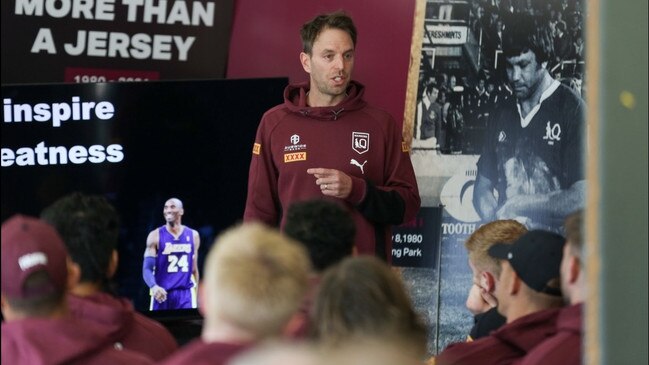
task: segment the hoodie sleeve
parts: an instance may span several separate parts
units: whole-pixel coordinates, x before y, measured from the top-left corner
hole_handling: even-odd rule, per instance
[[[402,134],[398,129],[395,121],[391,117],[386,136],[384,171],[385,181],[381,183],[373,183],[368,180],[354,179],[354,185],[363,184],[365,190],[360,201],[353,201],[362,215],[370,221],[380,224],[400,224],[411,220],[415,218],[421,203],[416,179],[410,158],[409,149],[402,138]],[[360,195],[352,193],[351,197]]]
[[[259,221],[272,226],[278,226],[280,214],[280,204],[278,196],[277,183],[277,170],[274,165],[270,145],[270,132],[266,121],[266,116],[264,116],[257,131],[255,141],[252,150],[252,155],[249,172],[247,197],[243,220],[246,221]]]

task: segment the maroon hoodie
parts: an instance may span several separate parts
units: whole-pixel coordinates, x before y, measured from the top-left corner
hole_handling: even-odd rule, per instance
[[[216,342],[206,343],[200,337],[185,345],[173,355],[160,364],[166,365],[222,365],[227,364],[229,360],[233,358],[237,355],[251,348],[254,344],[250,343],[235,343]]]
[[[536,312],[520,318],[499,328],[490,335],[471,342],[463,342],[451,344],[435,358],[435,365],[502,365],[511,364],[521,359],[531,350],[540,343],[556,333],[556,322],[559,311],[558,307]]]
[[[525,365],[559,364],[570,365],[578,365],[582,364],[582,340],[583,334],[582,319],[583,303],[580,303],[562,308],[557,321],[557,333],[553,336],[542,343],[526,356],[521,363]]]
[[[248,192],[244,220],[259,220],[270,225],[283,227],[284,221],[283,213],[291,203],[315,198],[328,199],[338,202],[350,211],[356,224],[356,245],[360,254],[375,254],[386,259],[391,256],[391,240],[390,225],[400,224],[415,218],[420,206],[420,200],[417,184],[408,150],[403,143],[402,134],[393,118],[386,112],[368,105],[363,99],[364,86],[353,80],[347,90],[347,97],[338,105],[331,107],[309,107],[306,103],[309,87],[308,83],[289,85],[284,92],[285,102],[267,111],[262,118],[257,132],[250,166]],[[315,182],[316,178],[306,173],[307,169],[317,167],[337,169],[351,177],[353,184],[351,194],[345,200],[325,197]]]
[[[135,312],[131,302],[123,298],[118,298],[102,292],[85,297],[81,297],[74,295],[68,295],[68,304],[72,315],[81,318],[85,318],[101,324],[107,324],[117,327],[115,340],[119,342],[127,349],[144,354],[156,361],[163,359],[172,353],[178,348],[178,344],[169,331],[159,323],[139,313]]]
[[[1,328],[1,354],[2,364],[20,365],[56,365],[60,364],[73,365],[114,365],[125,364],[130,365],[153,364],[152,360],[141,354],[127,350],[120,350],[115,345],[113,339],[118,330],[117,326],[106,324],[98,324],[91,321],[67,317],[58,319],[38,318],[32,318],[3,322]]]

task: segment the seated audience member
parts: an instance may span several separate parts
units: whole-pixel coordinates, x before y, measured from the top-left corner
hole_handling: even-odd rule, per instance
[[[167,365],[184,364],[198,365],[203,364],[224,364],[233,357],[263,340],[281,336],[288,321],[298,308],[308,286],[309,260],[303,247],[275,230],[258,223],[246,223],[226,231],[217,238],[206,259],[204,274],[198,289],[199,309],[205,317],[201,337],[184,346],[163,363]]]
[[[465,243],[468,254],[469,263],[473,276],[473,284],[467,299],[466,306],[474,315],[474,325],[467,340],[471,341],[486,336],[492,331],[502,326],[506,322],[506,318],[497,311],[497,300],[494,295],[500,273],[500,260],[490,256],[488,252],[489,248],[498,243],[512,243],[528,231],[522,224],[514,220],[498,220],[483,225],[470,236]]]
[[[117,364],[153,364],[152,360],[141,354],[127,350],[120,350],[116,343],[120,328],[112,323],[101,323],[69,316],[66,295],[67,287],[79,271],[71,264],[62,240],[53,227],[38,219],[22,216],[14,216],[1,225],[1,307],[4,321],[1,326],[1,364],[49,365],[62,364],[70,365]]]
[[[302,244],[306,247],[312,264],[312,271],[310,275],[310,287],[297,314],[293,319],[290,326],[287,330],[289,336],[299,338],[305,337],[308,333],[308,317],[323,272],[346,257],[351,256],[354,248],[355,225],[351,216],[345,209],[333,202],[319,199],[294,203],[290,206],[286,214],[286,223],[284,229],[284,233]]]
[[[109,283],[117,269],[118,263],[117,242],[118,244],[119,217],[113,206],[102,196],[85,195],[77,192],[65,196],[43,210],[41,218],[55,227],[62,238],[72,260],[80,269],[80,279],[72,285],[68,299],[71,314],[101,323],[108,323],[118,327],[120,335],[118,340],[124,348],[142,353],[157,361],[169,355],[177,349],[177,342],[168,330],[159,323],[135,311],[130,300],[112,295]]]
[[[348,257],[339,264],[328,270],[323,276],[312,312],[312,338],[325,348],[334,349],[345,344],[372,341],[391,343],[404,354],[413,359],[423,360],[427,352],[427,334],[425,325],[414,309],[410,298],[399,276],[385,263],[375,257],[367,256]]]
[[[331,363],[325,361],[326,355],[318,351],[315,347],[308,343],[284,342],[278,342],[270,341],[235,356],[232,360],[228,362],[228,365],[327,365]]]
[[[532,230],[523,235],[513,243],[494,244],[487,252],[493,257],[501,260],[501,271],[495,293],[498,300],[498,311],[507,318],[507,323],[489,335],[475,341],[451,344],[434,359],[436,365],[466,364],[509,364],[518,361],[537,345],[555,333],[555,323],[562,303],[559,280],[560,269],[564,240],[562,236],[548,231]]]
[[[557,321],[557,333],[539,345],[524,358],[521,364],[530,365],[555,364],[576,365],[582,364],[582,338],[583,334],[582,319],[583,304],[585,297],[585,282],[582,257],[583,243],[583,211],[580,210],[571,214],[566,218],[564,226],[567,238],[561,265],[561,289],[564,299],[569,305],[561,309]]]

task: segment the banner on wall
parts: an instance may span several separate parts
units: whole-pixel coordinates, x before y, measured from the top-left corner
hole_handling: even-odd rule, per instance
[[[211,79],[224,77],[233,13],[233,0],[211,1],[200,0],[188,1],[98,0],[83,1],[63,0],[58,1],[42,0],[11,0],[2,2],[2,73],[1,84],[56,82],[72,82],[76,83],[122,81],[139,81],[173,79]]]
[[[529,5],[524,2],[487,2],[476,0],[423,0],[418,2],[411,52],[412,63],[409,71],[403,129],[404,138],[411,147],[411,158],[417,179],[423,207],[443,206],[440,227],[440,273],[439,300],[441,309],[436,314],[440,325],[437,349],[445,348],[448,343],[464,340],[473,321],[464,304],[472,281],[464,244],[470,235],[484,223],[497,219],[515,219],[531,229],[544,229],[562,233],[563,215],[584,205],[585,178],[582,163],[585,129],[583,92],[585,64],[583,49],[585,9],[575,0],[558,3],[541,2]],[[556,48],[545,66],[548,73],[539,73],[550,88],[545,89],[547,97],[522,120],[516,104],[530,96],[520,82],[507,75],[504,36],[508,27],[521,32],[531,28]],[[547,19],[564,19],[562,27]],[[567,36],[558,36],[557,28],[563,28]]]
[[[436,268],[439,257],[441,224],[443,207],[422,207],[419,212],[416,218],[411,221],[392,228],[392,265],[400,267],[417,267]]]

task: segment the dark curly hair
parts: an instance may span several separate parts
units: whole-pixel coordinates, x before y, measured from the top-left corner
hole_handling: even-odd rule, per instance
[[[304,244],[308,251],[314,270],[321,271],[340,261],[345,257],[351,255],[353,249],[356,230],[355,224],[349,213],[342,207],[335,203],[324,200],[312,200],[293,203],[287,210],[284,231],[286,235]]]
[[[504,19],[503,44],[502,44],[504,56],[508,58],[517,56],[528,51],[532,51],[535,55],[536,59],[539,64],[546,62],[552,59],[554,55],[553,39],[550,28],[544,23],[540,17],[527,14],[521,14],[517,13],[508,16]]]
[[[81,282],[99,283],[104,285],[108,283],[107,273],[112,253],[117,247],[119,231],[119,220],[118,213],[105,197],[97,195],[88,195],[78,192],[74,192],[56,201],[41,212],[41,218],[55,227],[61,236],[73,261],[79,265],[81,270]]]

